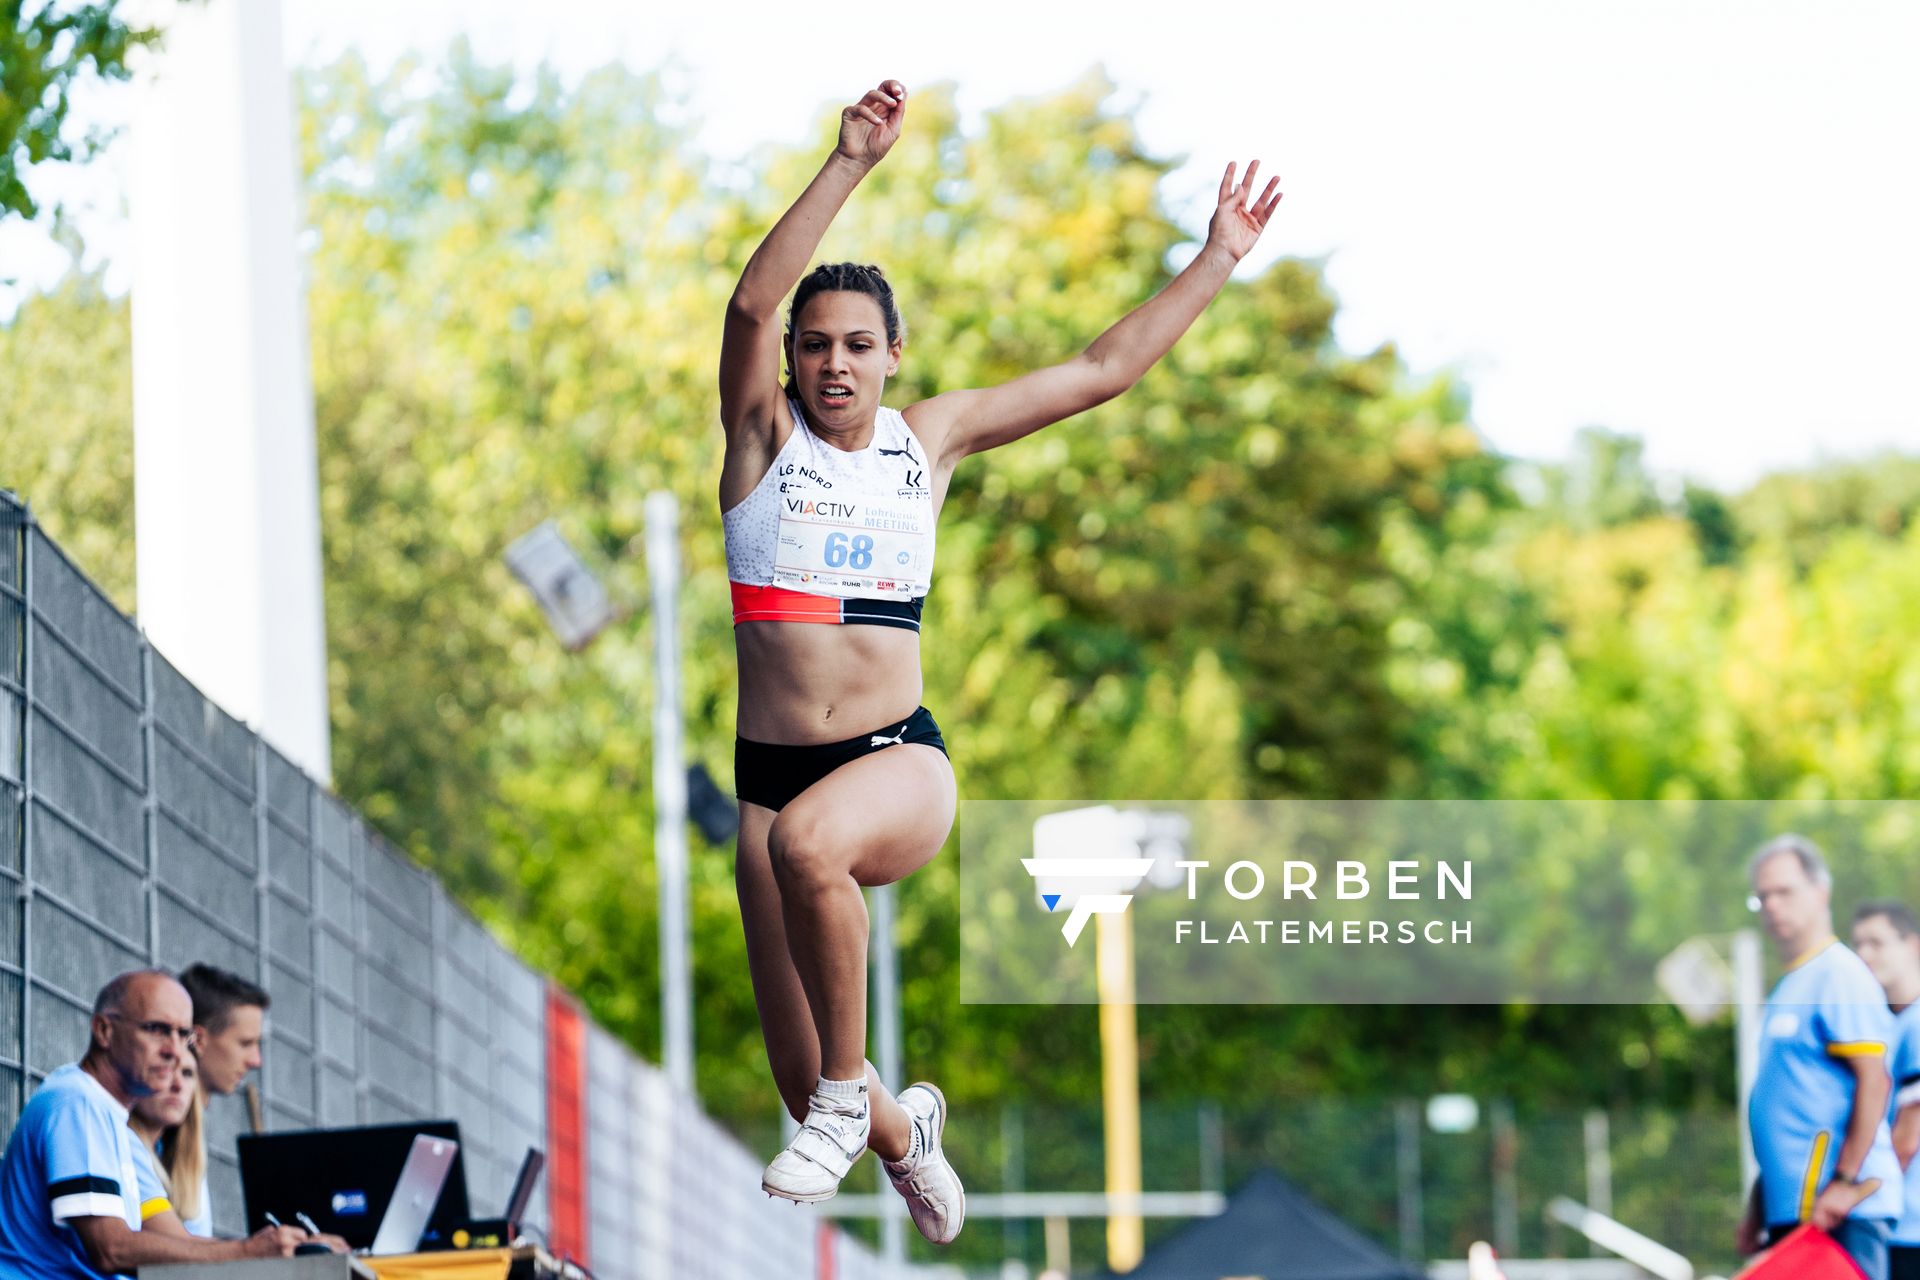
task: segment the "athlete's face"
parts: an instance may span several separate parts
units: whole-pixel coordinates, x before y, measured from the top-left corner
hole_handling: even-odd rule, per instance
[[[1811,879],[1797,857],[1783,852],[1767,858],[1754,870],[1753,889],[1759,914],[1768,934],[1789,950],[1809,945],[1825,934],[1829,919],[1829,892]]]
[[[1852,930],[1851,944],[1884,988],[1905,990],[1920,982],[1920,934],[1903,937],[1891,921],[1885,915],[1873,915],[1856,922]]]
[[[886,378],[896,373],[902,351],[901,341],[887,342],[885,320],[879,302],[867,294],[849,291],[830,291],[814,295],[794,319],[794,331],[789,340],[788,361],[809,420],[828,427],[854,428],[871,421],[878,406]]]

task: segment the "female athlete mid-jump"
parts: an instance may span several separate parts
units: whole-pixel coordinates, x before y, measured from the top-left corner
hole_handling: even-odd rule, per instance
[[[903,329],[891,288],[877,267],[825,264],[801,278],[829,223],[857,184],[901,136],[907,90],[888,80],[842,112],[838,143],[811,183],[750,258],[726,311],[719,380],[726,443],[720,489],[740,676],[735,775],[741,815],[735,874],[754,992],[773,1075],[800,1131],[764,1172],[763,1189],[793,1201],[827,1200],[864,1149],[874,1149],[928,1241],[950,1243],[963,1224],[965,1193],[941,1149],[947,1104],[935,1085],[915,1083],[894,1097],[865,1058],[868,920],[861,887],[897,882],[927,863],[943,845],[955,815],[955,782],[939,727],[923,705],[918,629],[934,562],[936,520],[956,464],[1118,396],[1173,346],[1253,246],[1281,198],[1273,180],[1252,199],[1257,160],[1237,185],[1228,165],[1204,248],[1164,290],[1120,320],[1077,357],[994,388],[951,391],[895,411],[880,401],[903,356]],[[783,334],[779,302],[797,284]]]

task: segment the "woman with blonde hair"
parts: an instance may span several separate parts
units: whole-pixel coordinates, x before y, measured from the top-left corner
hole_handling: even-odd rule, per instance
[[[154,1168],[176,1215],[189,1234],[209,1239],[213,1234],[206,1176],[207,1162],[204,1135],[204,1108],[197,1058],[191,1052],[183,1055],[171,1087],[139,1099],[130,1111],[128,1124],[154,1158]]]

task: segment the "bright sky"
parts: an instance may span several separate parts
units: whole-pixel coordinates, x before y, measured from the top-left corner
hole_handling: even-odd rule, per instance
[[[1920,442],[1910,371],[1920,334],[1920,168],[1911,159],[1920,128],[1920,8],[1907,0],[1557,3],[1546,0],[1221,0],[1201,6],[970,0],[965,5],[647,4],[593,0],[282,0],[289,59],[310,62],[355,43],[379,63],[410,47],[438,48],[464,31],[484,58],[549,59],[570,73],[616,58],[642,68],[671,65],[713,155],[737,159],[759,144],[800,142],[823,102],[847,100],[880,78],[955,82],[968,113],[1064,86],[1097,62],[1117,81],[1155,151],[1190,157],[1166,192],[1197,235],[1224,162],[1257,154],[1288,192],[1252,270],[1279,254],[1323,257],[1342,304],[1339,338],[1351,350],[1394,339],[1415,369],[1457,368],[1474,392],[1474,420],[1500,449],[1529,456],[1559,456],[1576,429],[1592,423],[1643,434],[1655,467],[1733,486],[1771,468]],[[88,236],[112,262],[125,252],[111,161],[90,178]],[[0,258],[29,280],[54,259],[19,229],[0,239]]]

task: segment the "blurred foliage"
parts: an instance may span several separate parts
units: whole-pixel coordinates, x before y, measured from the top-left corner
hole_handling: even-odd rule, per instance
[[[12,215],[33,218],[39,210],[25,183],[25,171],[35,164],[89,159],[105,139],[93,132],[75,141],[66,128],[72,90],[91,77],[125,81],[130,75],[128,59],[134,49],[160,38],[157,29],[126,17],[132,6],[113,0],[73,3],[67,0],[0,0],[0,220]]]
[[[12,489],[31,502],[48,532],[118,604],[131,612],[134,602],[132,375],[130,317],[127,299],[104,293],[100,275],[78,269],[78,245],[70,245],[76,265],[52,291],[27,298],[9,323],[0,327],[0,488]]]
[[[1858,531],[1895,539],[1912,528],[1920,511],[1920,458],[1886,455],[1865,460],[1829,464],[1801,472],[1769,476],[1739,498],[1738,523],[1800,570],[1809,569],[1827,554],[1834,540]]]
[[[1519,466],[1482,448],[1461,386],[1409,375],[1392,348],[1348,354],[1332,340],[1336,302],[1315,264],[1287,260],[1230,286],[1169,357],[1123,398],[960,468],[943,519],[940,572],[926,611],[927,701],[946,724],[963,797],[1839,798],[1905,796],[1920,783],[1920,460],[1888,459],[1772,477],[1737,497],[1655,483],[1634,439],[1591,430],[1564,464]],[[645,494],[670,489],[682,503],[684,693],[689,753],[729,779],[735,684],[720,523],[714,363],[723,304],[743,261],[830,145],[833,111],[822,109],[814,146],[757,158],[750,180],[714,171],[677,126],[658,79],[611,67],[572,85],[483,65],[458,46],[442,64],[405,63],[378,77],[352,56],[299,78],[337,788],[643,1054],[659,1043],[648,732],[651,639],[640,550]],[[909,333],[893,404],[1065,359],[1169,278],[1185,239],[1158,196],[1170,160],[1147,154],[1101,78],[1005,106],[962,130],[950,86],[918,86],[908,133],[834,226],[821,256],[881,262],[897,286]],[[1453,1089],[1535,1105],[1731,1104],[1731,1036],[1654,1007],[1207,1008],[1140,1009],[1144,1086],[1149,1099],[1384,1097]],[[132,523],[126,304],[78,274],[0,327],[0,483],[26,493],[67,548],[130,607]],[[964,1107],[1017,1091],[1030,1104],[1084,1103],[1099,1096],[1094,1009],[960,1005],[954,859],[945,856],[903,885],[900,904],[906,1063]],[[759,1042],[726,851],[696,837],[692,883],[700,1092],[754,1141],[771,1139],[778,1110]],[[509,540],[551,515],[636,610],[579,657],[563,654],[499,558]]]

